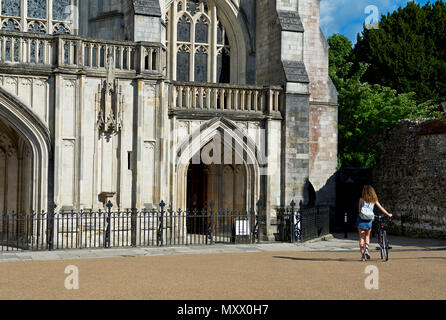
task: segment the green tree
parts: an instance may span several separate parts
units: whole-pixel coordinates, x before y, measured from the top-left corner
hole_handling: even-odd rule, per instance
[[[393,88],[402,93],[407,92],[415,92],[417,101],[421,102],[432,99],[436,100],[445,95],[446,81],[446,3],[440,0],[433,4],[429,3],[423,6],[410,1],[406,7],[397,10],[382,17],[378,29],[363,30],[362,35],[358,35],[357,42],[352,55],[356,68],[359,68],[359,63],[366,63],[371,65],[363,76],[364,81]]]
[[[329,53],[329,70],[330,74],[333,80],[342,79],[346,78],[349,72],[352,65],[352,50],[353,44],[346,36],[339,34],[333,34],[328,40],[330,48]]]
[[[374,167],[380,151],[380,145],[382,141],[382,136],[386,128],[393,127],[399,119],[412,118],[442,117],[440,113],[436,111],[437,105],[429,101],[422,104],[417,104],[414,92],[398,94],[396,90],[376,84],[372,85],[362,80],[370,65],[360,63],[357,71],[352,71],[353,64],[350,60],[352,56],[351,42],[344,36],[335,34],[328,39],[330,47],[330,75],[338,91],[339,117],[339,145],[340,165],[356,167]]]

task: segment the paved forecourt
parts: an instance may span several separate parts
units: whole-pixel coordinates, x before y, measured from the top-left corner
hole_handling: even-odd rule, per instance
[[[0,264],[0,299],[194,299],[281,299],[446,299],[446,270],[445,265],[446,251],[423,251],[395,252],[388,262],[381,262],[375,252],[370,262],[359,262],[357,253],[345,252],[292,252],[265,252],[182,255],[168,255],[145,257],[123,257],[119,258],[43,261],[5,262]],[[78,272],[79,290],[66,290],[66,279],[72,274],[65,273],[67,266],[75,266]],[[366,273],[366,266],[373,266],[373,273],[379,276],[377,283],[379,290],[366,290],[366,283],[371,284]]]
[[[302,245],[280,244],[269,244],[250,246],[221,246],[201,248],[183,248],[183,253],[179,252],[180,248],[168,248],[151,251],[145,255],[138,256],[136,249],[126,250],[111,249],[108,255],[116,255],[111,258],[88,257],[89,251],[85,250],[82,257],[60,260],[60,252],[46,253],[46,259],[19,261],[5,258],[7,253],[0,253],[0,299],[211,299],[393,299],[446,299],[446,270],[445,266],[446,248],[442,243],[429,240],[417,240],[418,246],[410,246],[401,239],[394,238],[394,242],[402,243],[392,251],[389,262],[382,262],[377,252],[372,252],[372,260],[361,263],[357,248],[353,250],[354,240],[335,239]],[[73,265],[78,272],[79,290],[66,290],[67,277],[72,276]],[[366,290],[366,284],[371,284],[370,273],[376,277],[378,290]],[[100,249],[96,254],[108,251]]]

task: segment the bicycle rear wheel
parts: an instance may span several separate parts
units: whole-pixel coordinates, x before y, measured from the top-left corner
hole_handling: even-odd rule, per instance
[[[382,242],[382,258],[386,260],[384,261],[388,261],[389,257],[389,252],[388,254],[389,247],[389,243],[387,237],[386,231],[383,231]]]

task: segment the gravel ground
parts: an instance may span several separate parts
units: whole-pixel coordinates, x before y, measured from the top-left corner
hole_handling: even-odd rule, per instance
[[[218,299],[249,300],[352,299],[446,299],[446,250],[424,250],[391,252],[389,262],[381,262],[376,252],[372,253],[372,261],[360,262],[358,252],[325,252],[277,251],[234,253],[217,253],[162,255],[135,257],[123,256],[115,258],[35,261],[0,262],[0,299],[157,299],[168,300],[197,299],[214,300]],[[66,290],[65,285],[66,277],[65,270],[68,265],[77,266],[79,274],[79,290]],[[366,273],[364,268],[371,265],[377,267],[379,272],[379,290],[369,290],[365,288]]]

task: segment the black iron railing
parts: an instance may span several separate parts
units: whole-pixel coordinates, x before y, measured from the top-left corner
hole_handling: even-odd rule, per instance
[[[317,206],[308,208],[304,208],[301,201],[298,208],[293,200],[288,208],[277,208],[277,215],[278,237],[279,241],[288,242],[301,242],[310,240],[330,234],[329,233],[329,222],[330,212],[329,207],[325,207]]]
[[[113,205],[109,202],[105,211],[82,210],[78,211],[56,211],[54,207],[48,212],[25,214],[0,214],[0,251],[21,250],[44,250],[121,247],[177,246],[182,245],[211,245],[217,243],[252,243],[260,241],[260,227],[262,223],[261,207],[259,202],[256,209],[242,210],[229,210],[215,209],[212,201],[208,209],[198,210],[174,210],[170,208],[162,201],[158,209],[146,210],[113,210]]]

